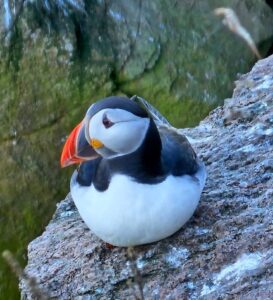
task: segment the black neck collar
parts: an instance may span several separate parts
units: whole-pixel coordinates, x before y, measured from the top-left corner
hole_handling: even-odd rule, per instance
[[[154,121],[150,118],[150,123],[144,140],[141,146],[134,152],[130,154],[108,160],[109,167],[112,174],[119,173],[127,175],[133,177],[136,181],[144,183],[151,183],[154,181],[155,183],[159,181],[163,175],[162,167],[161,162],[161,154],[162,146],[160,137]]]

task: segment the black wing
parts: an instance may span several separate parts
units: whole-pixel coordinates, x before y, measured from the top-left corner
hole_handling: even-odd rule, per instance
[[[192,147],[185,136],[183,134],[179,133],[175,129],[166,127],[159,127],[159,132],[161,137],[162,143],[162,162],[163,168],[169,171],[172,175],[177,176],[186,175],[184,174],[192,175],[197,172],[199,167],[198,163],[198,159]]]
[[[130,100],[137,102],[140,106],[146,110],[148,114],[152,117],[156,124],[158,128],[161,137],[162,143],[162,162],[165,172],[169,172],[176,176],[187,174],[191,175],[196,173],[199,167],[198,163],[198,159],[193,149],[187,139],[184,135],[178,132],[176,128],[172,127],[170,123],[161,115],[159,111],[144,99],[138,96],[133,96]]]

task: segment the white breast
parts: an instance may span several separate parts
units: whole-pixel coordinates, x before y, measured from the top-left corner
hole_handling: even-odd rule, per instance
[[[114,175],[111,180],[109,187],[106,191],[102,192],[97,191],[92,184],[90,187],[83,187],[74,182],[71,188],[71,192],[72,196],[81,216],[89,228],[99,237],[104,241],[117,246],[131,246],[153,242],[164,238],[173,234],[185,224],[193,214],[198,204],[200,196],[203,186],[196,177],[186,175],[181,177],[168,176],[165,181],[153,185],[134,182],[133,179],[123,175]]]

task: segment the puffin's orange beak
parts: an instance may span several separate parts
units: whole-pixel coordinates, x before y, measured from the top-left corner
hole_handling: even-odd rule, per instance
[[[65,167],[71,165],[75,163],[79,163],[83,161],[84,160],[76,156],[76,141],[80,130],[82,125],[82,122],[76,126],[70,134],[66,141],[62,152],[60,161],[61,167]]]
[[[88,142],[85,137],[85,128],[84,121],[82,121],[76,126],[70,134],[66,141],[62,152],[60,161],[61,167],[66,167],[73,164],[80,163],[84,161],[91,160],[96,158],[99,156]]]

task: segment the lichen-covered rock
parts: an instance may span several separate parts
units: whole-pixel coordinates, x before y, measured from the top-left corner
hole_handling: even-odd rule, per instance
[[[171,237],[159,242],[135,248],[136,263],[141,273],[145,299],[273,299],[273,204],[273,56],[258,62],[250,73],[243,75],[237,83],[232,99],[226,100],[225,105],[214,110],[198,127],[183,130],[207,165],[208,179],[199,207],[194,216],[183,229]],[[60,203],[52,220],[42,235],[30,243],[28,251],[28,264],[25,271],[31,276],[36,277],[39,284],[52,298],[65,299],[134,299],[136,292],[132,283],[132,270],[128,261],[125,248],[107,249],[104,244],[89,231],[79,216],[69,195],[66,199]],[[24,299],[33,299],[23,280],[20,285]]]

